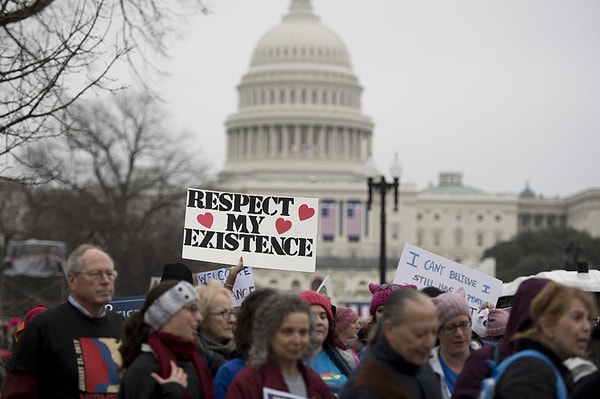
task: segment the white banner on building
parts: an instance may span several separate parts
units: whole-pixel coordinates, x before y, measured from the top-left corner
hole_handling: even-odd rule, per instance
[[[252,267],[293,271],[314,272],[316,263],[318,214],[318,199],[224,192],[199,189],[188,189],[187,195],[182,254],[182,258],[227,264],[242,255],[246,266]]]
[[[420,288],[432,286],[447,292],[455,292],[460,288],[464,288],[467,301],[472,310],[477,311],[484,302],[495,304],[502,291],[502,281],[493,277],[407,243],[404,247],[393,282],[397,284],[413,284]]]

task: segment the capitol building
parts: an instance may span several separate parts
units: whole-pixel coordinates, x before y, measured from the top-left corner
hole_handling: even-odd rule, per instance
[[[239,96],[238,109],[226,119],[226,161],[217,181],[217,188],[223,191],[319,198],[320,216],[315,273],[285,272],[257,268],[253,270],[256,285],[295,291],[313,288],[328,274],[331,278],[334,300],[339,304],[369,302],[368,282],[379,282],[380,220],[380,196],[374,192],[371,209],[367,210],[368,192],[365,165],[372,153],[374,121],[361,110],[362,86],[352,67],[350,51],[335,32],[321,23],[308,0],[293,0],[287,13],[278,24],[263,35],[255,46],[248,69],[237,86]],[[391,283],[404,244],[409,243],[462,264],[493,275],[496,269],[492,260],[481,260],[483,251],[501,241],[509,240],[521,231],[557,226],[567,226],[600,237],[600,187],[587,189],[564,198],[543,198],[526,186],[520,193],[508,194],[489,193],[464,183],[460,171],[440,171],[438,183],[421,191],[400,179],[398,211],[394,211],[393,192],[387,195],[386,205],[387,281]]]

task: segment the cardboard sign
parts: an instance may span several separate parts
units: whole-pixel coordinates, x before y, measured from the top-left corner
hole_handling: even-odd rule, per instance
[[[306,198],[222,192],[198,189],[188,189],[185,215],[182,258],[228,264],[239,256],[243,256],[245,265],[252,267],[293,271],[314,272],[316,263],[318,216],[318,198]]]
[[[251,292],[255,290],[255,286],[252,269],[245,266],[244,268],[237,276],[232,290],[233,298],[233,306],[240,306],[243,301]],[[216,280],[224,284],[230,271],[228,267],[206,272],[201,272],[197,273],[198,284],[203,284],[210,280]]]
[[[407,243],[404,247],[393,282],[397,284],[415,284],[419,289],[429,286],[436,287],[447,292],[453,292],[462,287],[465,291],[467,301],[474,314],[484,302],[495,304],[502,291],[502,281],[493,277]]]

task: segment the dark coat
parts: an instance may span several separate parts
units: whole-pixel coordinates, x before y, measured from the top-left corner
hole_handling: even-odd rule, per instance
[[[553,399],[557,398],[556,382],[556,376],[554,371],[550,365],[545,361],[541,359],[530,357],[524,357],[514,361],[504,372],[500,380],[496,382],[495,393],[494,399],[510,399],[521,398],[525,399],[529,398],[536,399]],[[563,363],[550,349],[538,342],[530,339],[520,339],[515,342],[515,348],[517,352],[526,349],[534,349],[540,351],[550,359],[559,371],[567,388],[567,396],[573,391],[573,386],[571,374],[567,367]]]
[[[352,399],[356,398],[367,399],[374,398],[438,399],[442,397],[439,378],[428,363],[421,366],[416,366],[407,362],[398,354],[391,347],[382,333],[376,339],[372,347],[361,361],[359,367],[353,372],[340,397],[342,399]]]
[[[533,299],[550,280],[543,278],[531,278],[522,282],[514,298],[505,332],[504,341],[499,343],[497,347],[489,345],[472,352],[463,366],[462,370],[455,384],[451,399],[474,399],[478,398],[481,388],[481,382],[486,378],[491,377],[491,370],[486,361],[489,360],[496,360],[499,362],[515,352],[513,344],[510,340],[515,333],[524,330],[530,325],[531,321],[529,310],[529,305]]]

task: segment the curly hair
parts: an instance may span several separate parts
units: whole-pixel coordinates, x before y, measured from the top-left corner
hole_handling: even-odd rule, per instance
[[[234,337],[235,347],[237,351],[243,358],[247,358],[252,344],[252,325],[254,321],[256,312],[260,305],[271,301],[277,293],[276,290],[268,288],[259,288],[249,294],[244,300],[239,308],[234,331]]]
[[[298,295],[278,293],[262,303],[256,311],[251,330],[252,344],[249,350],[247,362],[250,366],[260,367],[269,360],[274,360],[274,355],[272,349],[272,342],[279,328],[287,316],[293,313],[299,312],[303,312],[307,314],[310,321],[309,334],[309,346],[303,356],[304,360],[309,361],[310,354],[314,352],[315,340],[315,325],[309,305],[301,298]]]
[[[125,371],[141,351],[141,347],[142,343],[146,342],[150,333],[150,327],[144,321],[144,316],[146,311],[154,302],[154,301],[179,282],[175,280],[168,280],[158,284],[151,289],[146,297],[144,304],[141,310],[132,314],[123,324],[121,329],[119,351],[122,358],[121,371]]]

